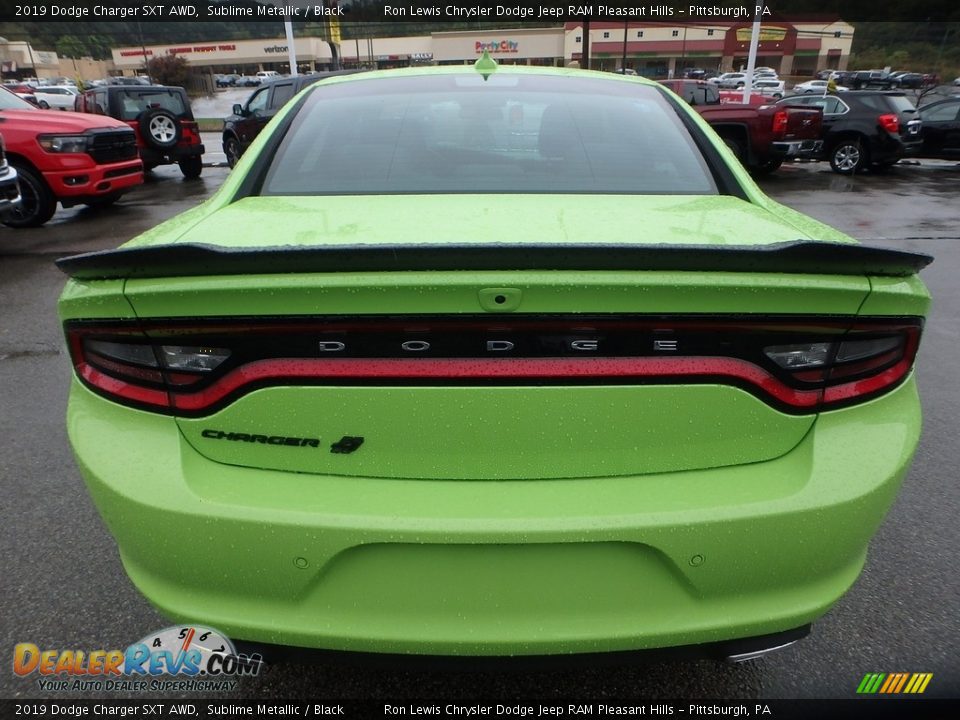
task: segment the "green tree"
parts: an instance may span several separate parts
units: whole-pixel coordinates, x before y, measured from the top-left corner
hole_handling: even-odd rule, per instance
[[[108,59],[112,57],[111,48],[117,44],[110,37],[99,34],[95,35],[91,35],[88,39],[87,44],[90,49],[90,53],[93,59],[100,60]]]
[[[56,42],[55,49],[58,56],[72,58],[82,58],[91,54],[82,40],[73,35],[65,35]]]
[[[151,59],[147,62],[147,71],[154,83],[175,86],[187,86],[190,70],[185,59],[175,55],[162,55]]]

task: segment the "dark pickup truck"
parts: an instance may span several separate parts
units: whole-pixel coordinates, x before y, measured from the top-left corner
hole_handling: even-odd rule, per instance
[[[720,136],[749,171],[756,173],[768,173],[778,169],[784,160],[817,156],[822,144],[820,139],[823,114],[818,108],[791,106],[787,104],[758,106],[739,103],[722,103],[716,87],[708,83],[692,80],[666,80],[661,82],[693,106]]]

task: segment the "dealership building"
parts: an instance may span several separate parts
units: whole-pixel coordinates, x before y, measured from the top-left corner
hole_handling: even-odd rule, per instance
[[[581,23],[570,22],[561,27],[439,32],[415,37],[375,37],[371,35],[334,43],[317,37],[295,38],[296,60],[300,71],[332,69],[338,66],[390,68],[422,64],[472,64],[486,49],[501,63],[560,66],[583,61],[584,31]],[[649,77],[666,77],[680,74],[684,68],[693,67],[716,71],[729,71],[745,66],[752,28],[751,22],[682,23],[594,22],[590,24],[591,69],[614,70],[623,65]],[[757,65],[774,67],[781,75],[808,76],[823,68],[846,69],[855,28],[836,17],[813,21],[768,20],[762,23]],[[113,61],[117,70],[130,75],[143,68],[144,60],[171,53],[184,58],[192,67],[205,68],[211,72],[249,74],[263,69],[289,73],[287,40],[279,38],[263,40],[215,41],[173,45],[152,45],[113,49]]]

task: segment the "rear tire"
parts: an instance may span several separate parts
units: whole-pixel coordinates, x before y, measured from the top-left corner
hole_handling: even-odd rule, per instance
[[[44,109],[46,109],[45,110],[50,108],[49,104],[46,101],[42,100],[38,103],[39,108]]]
[[[197,155],[179,159],[178,164],[184,177],[188,179],[194,179],[199,178],[202,172],[202,156]]]
[[[728,137],[722,137],[723,141],[741,163],[743,163],[743,159],[744,153],[742,145],[736,139]]]
[[[781,167],[783,160],[782,158],[769,158],[767,159],[751,169],[755,175],[766,175],[774,172]]]
[[[851,175],[862,172],[869,163],[868,153],[859,140],[854,138],[840,140],[832,146],[828,155],[832,170],[838,174]]]
[[[53,193],[41,175],[31,167],[23,164],[10,162],[18,174],[21,197],[21,202],[18,208],[9,211],[1,217],[3,224],[15,228],[38,227],[50,220],[56,211],[57,201]]]
[[[233,168],[239,160],[242,154],[242,152],[239,141],[235,136],[231,135],[224,139],[223,146],[229,168]]]

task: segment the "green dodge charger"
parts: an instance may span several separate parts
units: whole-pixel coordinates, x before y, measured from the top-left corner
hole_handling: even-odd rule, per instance
[[[78,465],[134,584],[161,612],[178,621],[204,623],[243,641],[320,649],[439,656],[526,656],[629,651],[687,646],[731,658],[750,657],[796,640],[849,589],[911,463],[922,423],[913,367],[930,298],[917,274],[930,257],[862,245],[765,197],[712,130],[678,96],[641,78],[569,69],[499,66],[485,58],[474,65],[335,76],[307,88],[278,113],[211,199],[114,250],[59,260],[69,278],[59,306],[74,371],[67,422]]]

